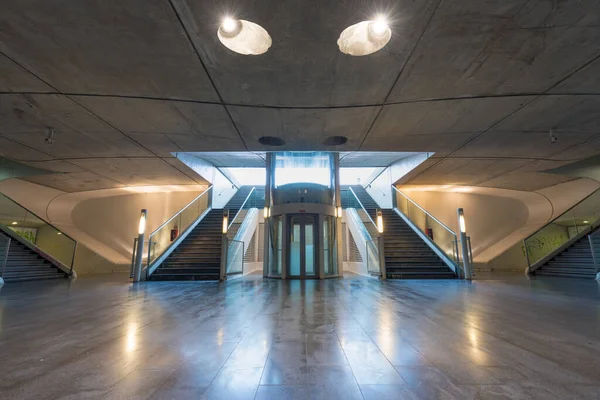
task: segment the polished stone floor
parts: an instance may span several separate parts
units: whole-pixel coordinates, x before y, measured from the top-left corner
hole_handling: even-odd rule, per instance
[[[528,280],[521,276],[469,283],[460,281],[403,281],[383,282],[359,277],[322,281],[276,281],[253,276],[223,284],[154,282],[131,285],[120,275],[96,278],[80,278],[74,281],[45,282],[5,285],[0,291],[0,399],[349,399],[600,399],[600,289],[595,281],[551,279]]]

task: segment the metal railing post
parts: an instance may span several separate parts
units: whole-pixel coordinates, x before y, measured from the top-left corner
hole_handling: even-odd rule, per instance
[[[74,264],[75,260],[78,243],[79,242],[75,242],[74,248],[73,251],[73,257],[72,255],[70,270],[69,275],[73,275]]]
[[[385,257],[384,238],[383,234],[379,233],[377,238],[378,252],[379,270],[380,268],[381,279],[385,279],[387,278],[385,261]]]
[[[0,273],[0,278],[4,278],[5,270],[8,262],[8,258],[10,249],[11,239],[9,236],[7,242],[5,249],[5,253],[3,258],[2,267]]]
[[[131,265],[130,270],[130,279],[134,277],[134,272],[135,260],[137,248],[137,242],[138,238],[137,237],[133,239],[135,240],[134,241],[132,255]]]
[[[527,244],[526,239],[523,240],[523,244],[526,260],[527,264],[526,273],[529,274],[531,265],[530,260],[528,248]]]

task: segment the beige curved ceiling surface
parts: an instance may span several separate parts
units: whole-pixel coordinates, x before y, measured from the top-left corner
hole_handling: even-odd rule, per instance
[[[214,0],[140,0],[92,2],[34,1],[9,1],[0,14],[0,156],[58,173],[26,178],[30,181],[68,192],[150,185],[198,185],[206,182],[172,156],[173,152],[265,151],[274,150],[257,142],[261,136],[277,136],[286,140],[285,150],[306,150],[431,152],[436,153],[403,183],[414,185],[465,185],[533,191],[573,179],[569,176],[541,173],[600,153],[600,3],[590,0],[553,5],[549,2],[518,0],[499,2],[475,2],[467,0],[379,1],[375,10],[370,2],[319,1],[317,6],[290,0],[237,1],[237,17],[260,23],[273,37],[272,47],[263,56],[243,57],[223,47],[215,34],[224,12],[235,4]],[[350,57],[339,52],[336,41],[341,30],[386,9],[393,35],[384,49],[365,57]],[[347,136],[348,142],[333,149],[322,144],[328,136]],[[44,143],[50,129],[54,129],[54,145]],[[550,129],[559,140],[550,141]]]

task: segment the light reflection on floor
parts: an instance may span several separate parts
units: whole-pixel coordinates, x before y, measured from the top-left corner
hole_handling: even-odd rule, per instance
[[[124,277],[116,276],[81,278],[73,282],[41,282],[5,286],[0,293],[0,398],[5,399],[211,399],[438,399],[499,399],[597,399],[600,392],[600,296],[597,282],[551,278],[528,280],[520,275],[470,283],[458,281],[404,281],[384,282],[355,276],[340,280],[284,282],[253,276],[222,284],[183,282],[151,282],[132,286]]]

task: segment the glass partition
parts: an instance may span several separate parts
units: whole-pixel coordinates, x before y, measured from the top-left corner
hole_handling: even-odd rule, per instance
[[[226,271],[227,275],[239,274],[243,273],[244,255],[244,242],[236,240],[232,240],[229,244],[227,255],[227,260]]]
[[[394,186],[392,186],[396,194],[396,208],[424,233],[425,233],[434,244],[448,256],[448,258],[458,264],[457,235],[449,228],[431,214],[426,211]]]
[[[600,189],[593,193],[524,240],[524,245],[529,266],[533,265],[571,240],[572,238],[596,225],[600,218]]]
[[[0,194],[0,223],[1,229],[11,236],[15,235],[19,237],[27,243],[64,265],[69,271],[73,269],[73,265],[76,248],[76,241],[66,234],[57,228],[46,222],[5,195]]]
[[[378,249],[377,240],[371,240],[366,242],[366,252],[367,256],[366,259],[367,267],[367,271],[372,275],[381,275],[381,270],[379,262]]]
[[[176,214],[149,235],[149,245],[145,245],[145,251],[148,255],[147,261],[147,265],[149,265],[162,255],[181,234],[187,231],[192,224],[205,212],[210,208],[210,199],[212,191],[212,185],[207,190],[193,200]]]

